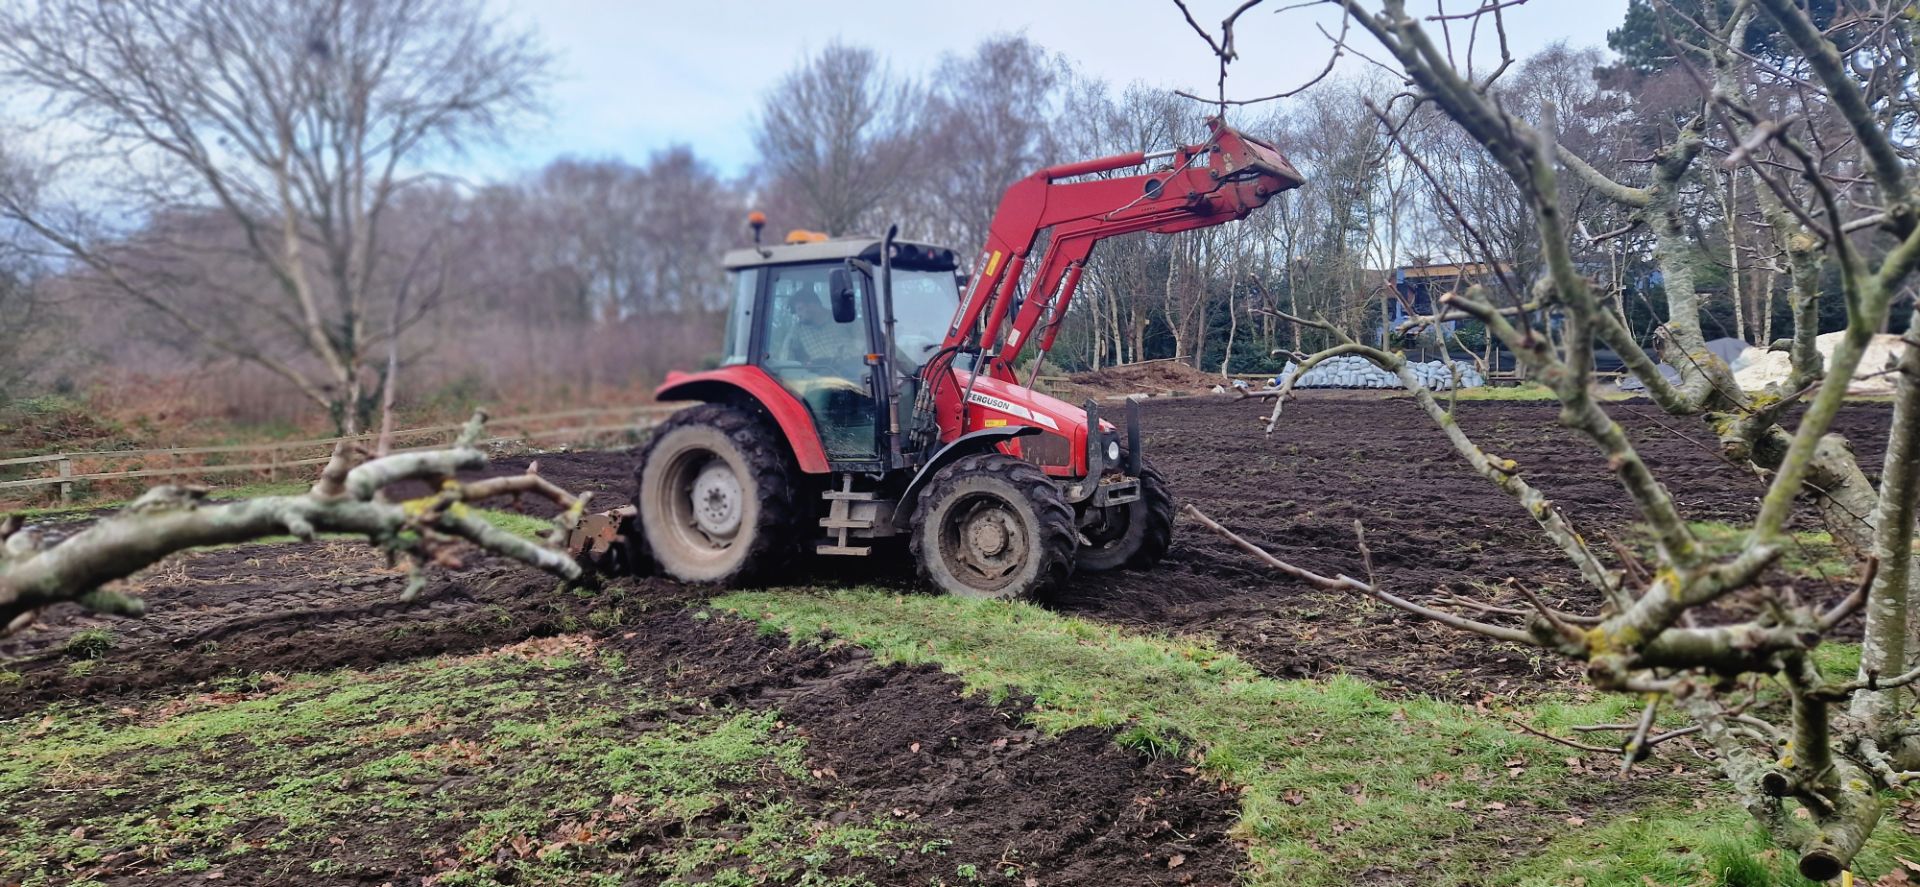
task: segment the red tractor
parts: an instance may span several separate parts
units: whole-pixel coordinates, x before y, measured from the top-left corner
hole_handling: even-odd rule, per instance
[[[705,402],[677,413],[656,429],[637,468],[634,507],[588,519],[574,537],[576,551],[595,560],[652,561],[666,574],[685,581],[729,584],[768,579],[809,541],[820,555],[864,556],[874,540],[906,535],[924,581],[949,593],[1027,599],[1059,585],[1073,572],[1153,567],[1171,545],[1172,495],[1142,453],[1138,406],[1128,402],[1124,430],[1100,418],[1092,400],[1079,408],[1032,390],[1015,375],[1016,358],[1031,352],[1036,369],[1054,341],[1085,262],[1099,240],[1133,232],[1175,233],[1238,220],[1303,180],[1277,149],[1215,121],[1206,142],[1153,154],[1135,153],[1045,168],[1010,186],[997,210],[986,245],[965,277],[951,249],[883,237],[835,238],[796,231],[783,246],[758,246],[761,218],[753,217],[756,246],[726,254],[734,288],[720,369],[668,375],[658,400]],[[1165,165],[1135,174],[1093,177],[1158,161]],[[1049,233],[1037,263],[1028,260],[1042,231]]]

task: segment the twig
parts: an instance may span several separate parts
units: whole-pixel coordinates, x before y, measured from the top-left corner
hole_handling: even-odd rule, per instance
[[[1514,579],[1509,579],[1508,584],[1515,589],[1544,617],[1560,636],[1571,641],[1579,641],[1584,635],[1561,620],[1557,612],[1548,606],[1529,589]]]
[[[1600,747],[1578,742],[1567,738],[1554,735],[1532,727],[1517,719],[1510,716],[1506,719],[1515,726],[1529,734],[1572,748],[1590,753],[1613,754],[1618,752],[1617,748]]]
[[[1479,622],[1417,604],[1345,575],[1327,577],[1284,561],[1227,529],[1210,518],[1189,503],[1182,512],[1276,570],[1325,590],[1359,593],[1370,596],[1410,613],[1459,629],[1526,646],[1539,646],[1539,642],[1523,631]]]

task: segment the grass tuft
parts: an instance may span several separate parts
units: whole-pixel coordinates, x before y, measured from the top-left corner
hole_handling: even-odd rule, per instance
[[[104,628],[90,628],[76,632],[67,640],[62,649],[63,654],[69,658],[87,660],[104,658],[108,652],[116,646],[116,637],[112,631]]]

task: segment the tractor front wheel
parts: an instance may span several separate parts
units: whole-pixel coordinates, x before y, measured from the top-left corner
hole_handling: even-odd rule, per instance
[[[1057,486],[1030,463],[996,452],[965,457],[938,472],[916,507],[911,545],[923,580],[947,593],[978,598],[1034,599],[1063,584],[1072,572],[1077,539],[1072,512]]]
[[[1175,511],[1174,499],[1162,475],[1143,459],[1140,474],[1140,497],[1132,502],[1103,509],[1083,530],[1085,539],[1078,549],[1076,569],[1091,572],[1103,572],[1123,568],[1138,570],[1150,569],[1158,564],[1170,548]]]
[[[686,409],[668,419],[651,438],[636,474],[637,524],[654,561],[670,577],[689,582],[735,586],[766,573],[790,556],[795,536],[792,477],[778,439],[768,425],[747,412],[723,405],[709,404]]]

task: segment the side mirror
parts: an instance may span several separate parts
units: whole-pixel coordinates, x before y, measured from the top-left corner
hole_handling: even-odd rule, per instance
[[[829,282],[831,294],[831,306],[833,319],[837,323],[852,323],[856,318],[855,292],[850,272],[844,268],[835,268],[830,273]]]

